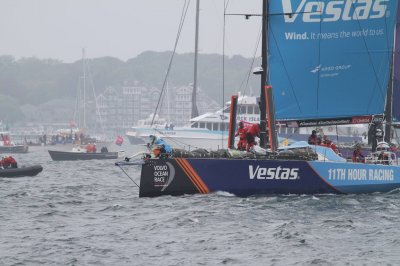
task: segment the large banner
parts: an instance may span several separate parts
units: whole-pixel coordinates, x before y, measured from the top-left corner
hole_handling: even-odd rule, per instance
[[[397,10],[397,0],[343,0],[339,1],[323,0],[275,0],[269,2],[269,32],[268,36],[269,68],[269,83],[274,89],[274,96],[277,119],[282,120],[323,119],[339,117],[363,116],[383,113],[391,66]]]

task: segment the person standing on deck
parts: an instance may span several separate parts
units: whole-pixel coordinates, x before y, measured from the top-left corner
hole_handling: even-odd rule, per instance
[[[353,152],[352,161],[356,163],[364,163],[365,161],[364,155],[362,154],[361,150],[361,146],[360,144],[356,144],[355,149]]]
[[[253,124],[248,130],[246,134],[247,146],[246,150],[247,150],[248,153],[252,147],[257,144],[255,140],[255,137],[260,137],[260,129],[259,124]]]
[[[320,141],[318,137],[317,132],[316,130],[312,130],[312,134],[309,136],[308,140],[308,144],[312,145],[316,145],[320,144]]]
[[[239,127],[237,133],[236,131],[235,137],[239,136],[239,141],[237,145],[237,149],[242,151],[246,149],[247,143],[246,138],[247,128],[244,127],[244,124],[241,120],[239,123]]]

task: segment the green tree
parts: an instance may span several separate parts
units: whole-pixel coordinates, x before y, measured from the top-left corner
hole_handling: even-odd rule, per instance
[[[18,102],[15,98],[8,96],[0,94],[0,119],[3,123],[8,124],[13,124],[20,121],[23,121],[25,118],[19,106]]]

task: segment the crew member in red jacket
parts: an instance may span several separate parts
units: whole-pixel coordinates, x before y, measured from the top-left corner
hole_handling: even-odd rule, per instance
[[[17,168],[17,163],[15,159],[11,156],[6,156],[8,157],[3,157],[3,158],[0,162],[0,167],[5,168]]]
[[[236,131],[235,137],[238,136],[239,136],[239,141],[237,145],[237,149],[240,150],[245,150],[246,148],[247,143],[246,138],[247,128],[244,127],[244,124],[241,120],[239,123],[239,127],[237,133]]]
[[[325,134],[323,137],[322,143],[319,145],[331,148],[337,155],[339,152],[336,145],[330,140],[328,138]]]
[[[93,144],[89,143],[86,147],[87,154],[88,153],[96,153],[96,148],[95,144]]]
[[[247,130],[246,137],[247,143],[247,147],[246,149],[248,153],[252,147],[257,144],[255,140],[255,137],[259,137],[260,135],[260,129],[259,124],[254,124]]]

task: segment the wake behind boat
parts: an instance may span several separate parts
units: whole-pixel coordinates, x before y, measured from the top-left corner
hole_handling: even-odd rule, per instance
[[[18,177],[31,176],[35,176],[40,173],[43,169],[44,168],[40,165],[31,165],[33,166],[28,166],[16,168],[10,168],[0,169],[0,177]]]

